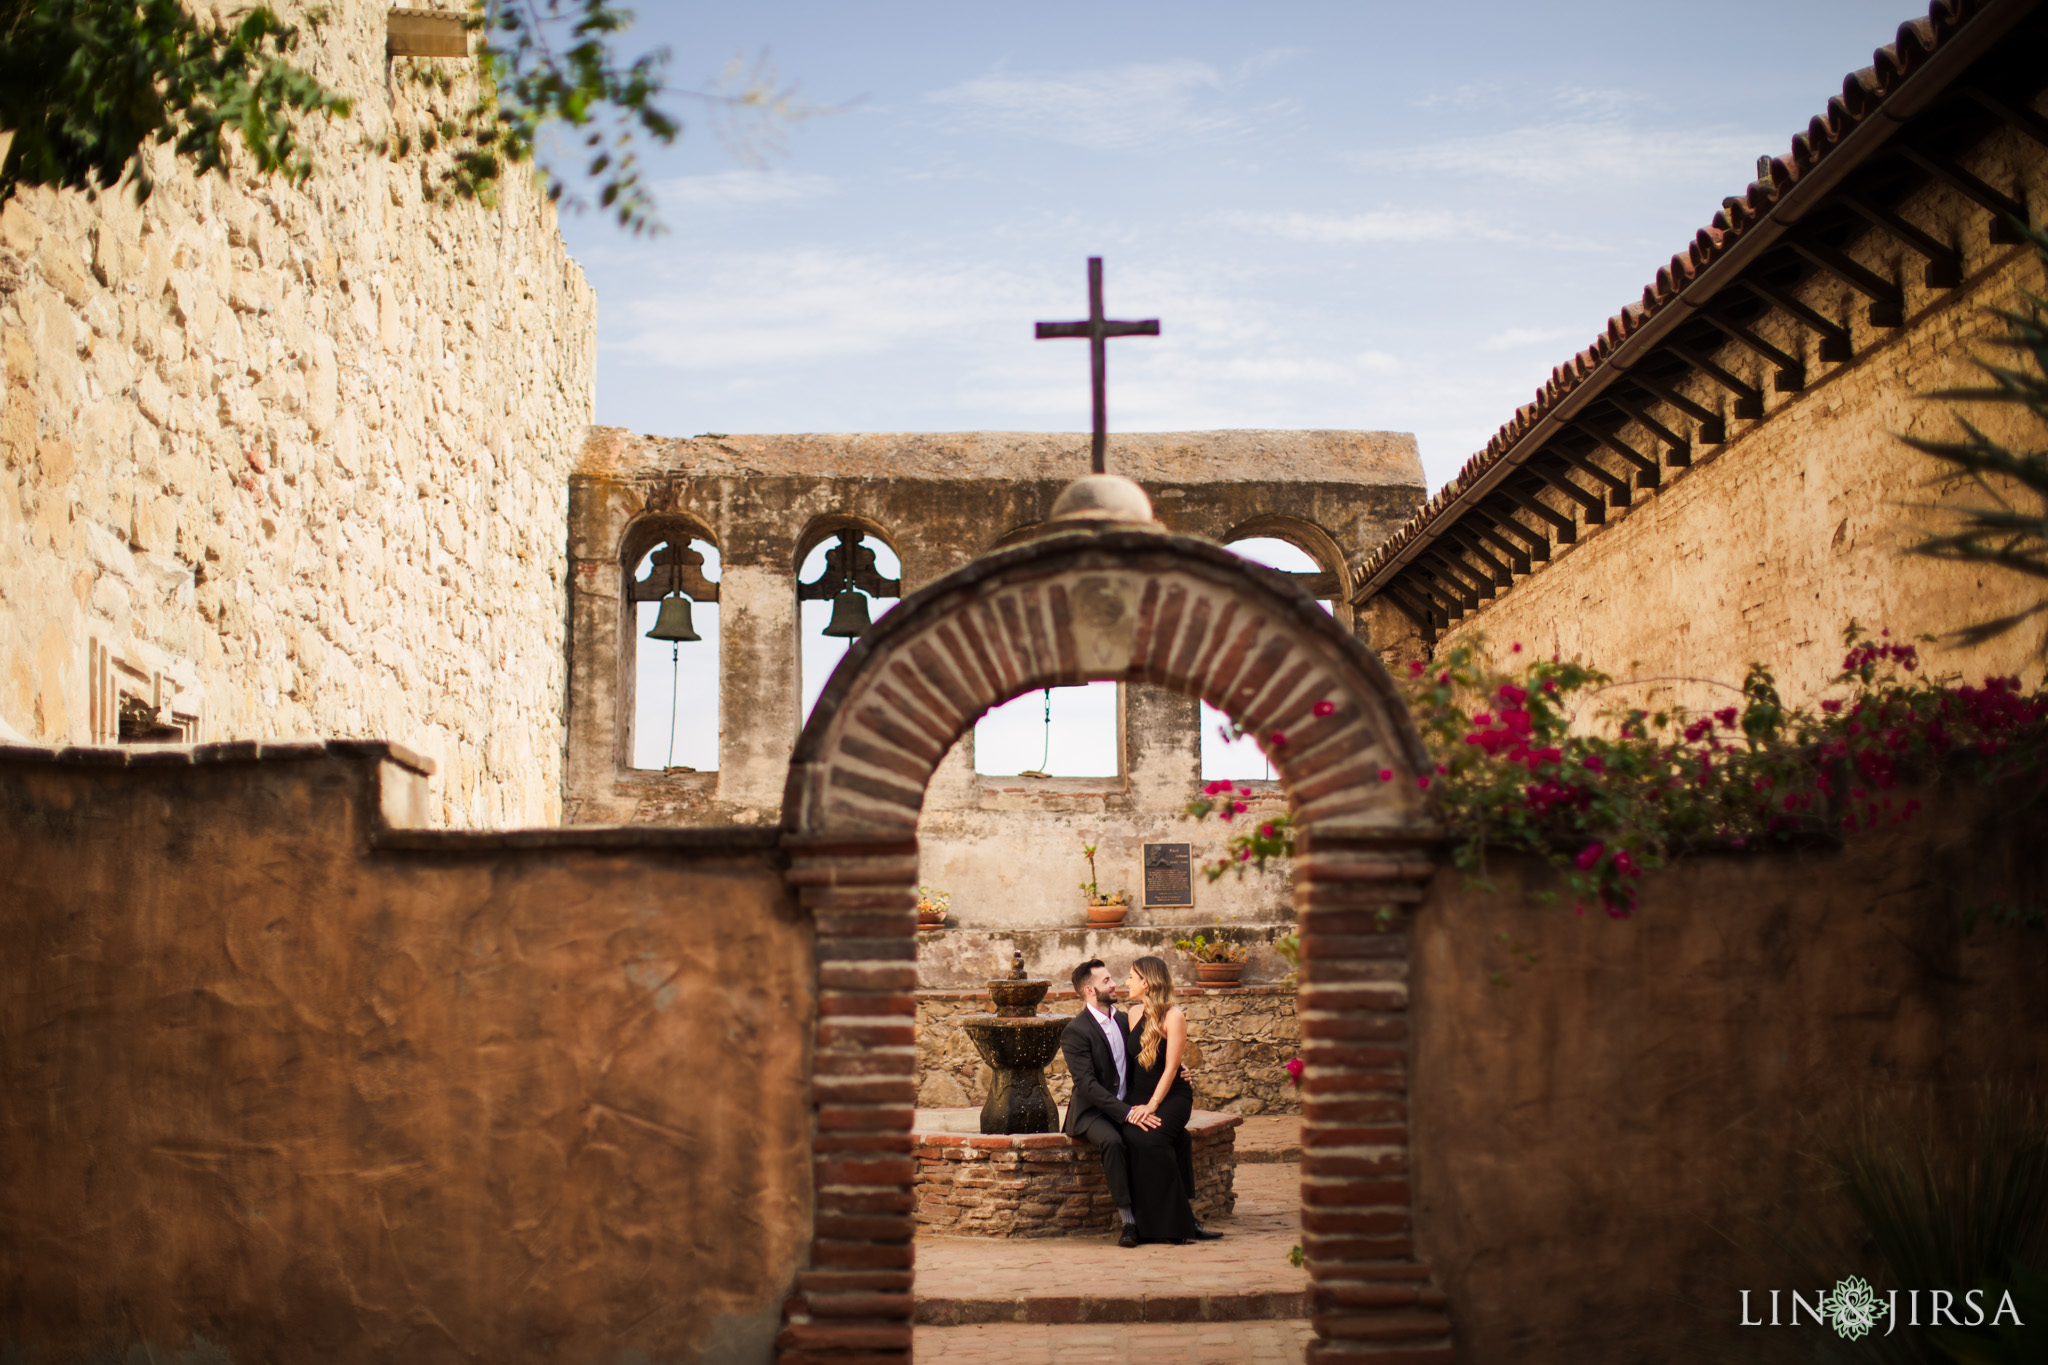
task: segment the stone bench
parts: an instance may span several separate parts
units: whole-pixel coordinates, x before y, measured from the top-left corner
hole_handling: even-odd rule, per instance
[[[1108,1233],[1118,1225],[1097,1148],[1061,1134],[982,1135],[979,1130],[979,1108],[917,1109],[913,1128],[917,1225],[922,1233],[945,1235],[1030,1238]],[[1235,1209],[1235,1138],[1241,1115],[1197,1109],[1190,1122],[1196,1191],[1192,1204],[1198,1221],[1229,1215]]]

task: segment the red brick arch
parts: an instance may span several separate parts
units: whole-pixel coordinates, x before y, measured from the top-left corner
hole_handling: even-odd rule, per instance
[[[819,1009],[813,1062],[815,1238],[780,1340],[783,1362],[906,1356],[910,1345],[913,1162],[916,827],[926,785],[946,751],[988,708],[1035,689],[1103,679],[1155,683],[1208,701],[1261,736],[1285,735],[1269,752],[1302,829],[1294,892],[1305,948],[1299,1014],[1307,1069],[1303,1141],[1304,1233],[1322,1361],[1450,1361],[1449,1324],[1441,1297],[1414,1253],[1408,1187],[1406,973],[1408,915],[1433,867],[1433,826],[1415,779],[1427,762],[1391,679],[1363,645],[1287,580],[1205,541],[1127,529],[1052,536],[988,555],[911,596],[858,641],[826,686],[795,751],[783,806],[791,882],[816,919]]]

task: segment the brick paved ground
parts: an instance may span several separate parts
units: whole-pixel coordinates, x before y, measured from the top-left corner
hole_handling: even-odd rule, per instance
[[[1288,1365],[1302,1361],[1314,1333],[1305,1319],[1247,1323],[1095,1324],[1059,1325],[994,1324],[956,1327],[917,1327],[914,1332],[914,1354],[920,1365],[941,1360],[950,1365],[1126,1365],[1133,1361],[1148,1365],[1195,1365],[1199,1362],[1255,1362]]]
[[[1307,1272],[1288,1263],[1288,1251],[1299,1239],[1299,1165],[1272,1163],[1237,1168],[1238,1212],[1211,1225],[1224,1239],[1185,1246],[1151,1245],[1122,1250],[1108,1235],[1042,1239],[1010,1239],[919,1237],[916,1243],[916,1290],[922,1322],[1073,1322],[1076,1315],[1046,1301],[1127,1300],[1138,1306],[1121,1317],[1176,1321],[1274,1317],[1271,1296],[1301,1295],[1307,1288]],[[1090,1305],[1080,1314],[1085,1322],[1108,1321],[1117,1308]],[[1173,1307],[1146,1312],[1147,1301],[1175,1300]],[[1235,1299],[1237,1304],[1189,1301]]]

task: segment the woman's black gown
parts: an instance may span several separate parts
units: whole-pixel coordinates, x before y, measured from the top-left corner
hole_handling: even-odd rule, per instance
[[[1194,1239],[1197,1228],[1176,1156],[1176,1145],[1181,1142],[1193,1110],[1193,1091],[1186,1078],[1177,1076],[1157,1113],[1161,1125],[1146,1131],[1127,1124],[1123,1130],[1128,1158],[1133,1210],[1140,1237],[1148,1241],[1180,1242]],[[1140,1060],[1141,1033],[1133,1030],[1128,1097],[1135,1104],[1149,1103],[1163,1072],[1167,1049],[1163,1039],[1153,1065],[1147,1069]]]

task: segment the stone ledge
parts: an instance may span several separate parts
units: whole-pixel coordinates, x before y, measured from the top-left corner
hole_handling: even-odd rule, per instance
[[[340,739],[208,742],[190,745],[144,744],[97,746],[47,746],[13,743],[0,744],[0,762],[64,764],[71,766],[120,767],[192,766],[221,763],[303,761],[330,756],[388,761],[426,778],[436,774],[435,762],[397,743],[383,740]]]

